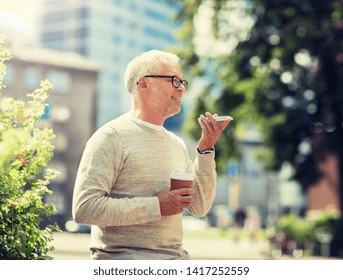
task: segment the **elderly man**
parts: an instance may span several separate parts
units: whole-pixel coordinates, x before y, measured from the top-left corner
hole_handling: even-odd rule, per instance
[[[182,246],[182,213],[184,208],[196,216],[205,216],[211,207],[215,196],[216,176],[214,154],[214,144],[222,132],[228,125],[232,117],[221,123],[217,122],[211,113],[199,116],[198,121],[202,129],[202,134],[197,147],[196,157],[193,163],[189,157],[184,141],[163,127],[164,121],[169,117],[180,112],[180,105],[188,84],[184,79],[178,65],[180,59],[174,54],[157,50],[151,50],[136,57],[128,64],[125,75],[125,86],[131,95],[132,106],[130,111],[99,128],[88,141],[82,156],[75,184],[73,203],[73,216],[76,222],[92,225],[90,250],[92,259],[190,259],[190,255]],[[194,179],[192,188],[183,188],[176,190],[170,190],[170,173],[174,170],[192,172]]]

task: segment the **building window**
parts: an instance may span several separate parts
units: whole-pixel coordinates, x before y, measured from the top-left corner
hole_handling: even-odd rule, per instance
[[[137,4],[134,2],[129,2],[128,5],[129,10],[132,11],[137,11]]]
[[[120,80],[120,75],[118,73],[114,73],[112,76],[112,80],[115,82],[119,82]]]
[[[120,44],[122,40],[121,36],[116,34],[116,35],[113,36],[113,40],[112,40],[114,44]]]
[[[131,23],[130,21],[128,25],[129,29],[133,30],[136,30],[138,27],[136,22],[131,21]]]
[[[81,47],[76,47],[75,50],[75,52],[81,54],[83,56],[87,57],[88,53],[88,48],[85,46],[79,46]]]
[[[122,17],[118,16],[115,16],[113,20],[114,24],[117,26],[123,25],[122,24],[123,20]]]
[[[132,39],[129,39],[127,42],[129,47],[131,48],[135,48],[137,45],[137,44],[136,40]]]
[[[61,183],[66,182],[68,174],[68,169],[65,163],[61,161],[53,160],[49,162],[48,167],[49,168],[53,169],[59,172],[60,173],[57,177],[53,179],[54,182]]]
[[[113,58],[114,62],[119,63],[121,62],[121,56],[118,54],[114,54]]]
[[[71,88],[71,79],[69,73],[62,71],[52,70],[54,71],[50,71],[47,76],[48,80],[52,83],[53,87],[52,92],[58,93],[62,93],[64,94],[69,92]]]
[[[56,133],[55,142],[54,141],[56,151],[59,152],[63,152],[67,151],[68,147],[68,138],[65,132],[59,131],[60,132]]]
[[[40,70],[34,67],[29,67],[25,69],[24,74],[24,82],[25,86],[29,89],[34,89],[40,86],[40,82],[42,80],[42,76]]]
[[[59,12],[51,13],[44,15],[43,20],[43,24],[47,24],[54,23],[64,22],[67,18],[67,12],[65,11],[61,11]]]
[[[43,34],[42,37],[43,42],[57,41],[65,39],[64,38],[64,33],[60,31],[55,31],[57,32],[48,32]]]
[[[144,10],[144,14],[149,18],[152,18],[161,22],[161,23],[164,22],[168,23],[172,21],[171,20],[163,14],[159,12],[156,10],[147,8],[147,9]]]
[[[164,40],[168,42],[173,42],[174,40],[173,36],[168,32],[163,31],[152,27],[147,27],[145,28],[144,29],[144,33],[145,33],[150,36],[155,38],[159,38]]]
[[[43,42],[42,45],[46,48],[47,48],[63,51],[65,49],[64,46],[64,41],[56,41],[54,42]]]
[[[84,19],[89,17],[89,9],[85,7],[78,9],[76,9],[74,15],[76,19]]]
[[[13,66],[8,64],[7,66],[6,64],[6,72],[4,78],[4,85],[9,86],[13,84],[15,80],[15,70]]]
[[[121,6],[123,4],[123,0],[113,0],[113,3],[117,6]]]
[[[59,106],[55,105],[52,111],[52,118],[55,123],[66,123],[69,121],[71,114],[71,112],[69,108],[65,106]]]
[[[88,36],[88,28],[86,27],[82,27],[80,28],[75,30],[75,37],[78,38],[84,38]]]

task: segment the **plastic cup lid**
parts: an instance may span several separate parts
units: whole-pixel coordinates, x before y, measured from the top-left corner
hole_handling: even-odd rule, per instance
[[[193,180],[194,178],[192,173],[181,172],[179,171],[173,170],[171,174],[170,173],[170,178],[180,180]]]

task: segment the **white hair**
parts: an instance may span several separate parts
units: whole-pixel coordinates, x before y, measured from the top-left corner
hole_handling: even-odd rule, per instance
[[[130,61],[127,66],[124,76],[124,80],[125,86],[127,90],[130,94],[134,94],[136,89],[137,82],[139,78],[145,75],[159,74],[163,66],[174,66],[178,65],[179,61],[180,60],[178,56],[172,53],[167,52],[159,50],[150,50],[139,55]]]

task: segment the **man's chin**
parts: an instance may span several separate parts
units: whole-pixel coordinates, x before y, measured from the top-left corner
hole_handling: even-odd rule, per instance
[[[180,107],[169,114],[171,115],[169,117],[176,115],[181,112],[181,108]]]
[[[165,113],[166,119],[178,114],[179,113],[181,112],[181,107],[179,106],[175,107],[177,106],[172,106],[174,107],[169,107],[169,110]]]

